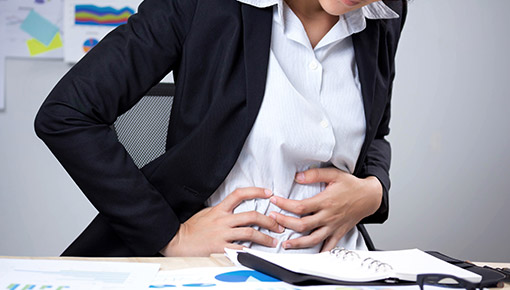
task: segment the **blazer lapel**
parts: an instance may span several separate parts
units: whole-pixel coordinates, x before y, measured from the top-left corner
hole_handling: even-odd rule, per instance
[[[367,20],[367,27],[361,32],[353,35],[353,44],[355,52],[355,57],[358,69],[364,105],[367,130],[367,132],[372,129],[370,124],[373,100],[374,98],[376,81],[377,63],[379,48],[379,21],[375,21]]]
[[[257,8],[250,5],[242,4],[243,29],[244,45],[244,53],[246,76],[246,94],[248,111],[247,120],[249,126],[251,127],[255,120],[262,102],[265,89],[270,49],[272,22],[272,7],[262,8]]]

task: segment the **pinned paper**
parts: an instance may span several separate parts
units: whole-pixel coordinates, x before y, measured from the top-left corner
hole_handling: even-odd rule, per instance
[[[26,41],[30,54],[30,56],[33,56],[46,52],[59,48],[63,47],[63,44],[61,38],[60,33],[57,33],[51,42],[48,46],[45,45],[41,42],[34,38],[30,39]]]
[[[2,46],[0,46],[0,112],[4,110],[5,110],[5,88],[4,84],[5,78],[5,57],[3,53],[2,52]]]
[[[57,33],[59,32],[59,28],[48,20],[32,9],[23,22],[20,27],[21,29],[46,46],[49,46]]]

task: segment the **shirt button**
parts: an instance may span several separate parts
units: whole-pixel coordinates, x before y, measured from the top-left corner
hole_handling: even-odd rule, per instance
[[[316,70],[319,66],[317,62],[315,61],[313,61],[309,63],[309,68],[312,70]]]
[[[323,119],[320,123],[320,124],[323,128],[327,128],[329,125],[328,121],[324,120]]]

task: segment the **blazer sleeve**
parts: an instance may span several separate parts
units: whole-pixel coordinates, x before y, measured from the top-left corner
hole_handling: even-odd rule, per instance
[[[389,172],[391,157],[391,146],[385,137],[389,132],[388,124],[390,117],[390,104],[389,102],[384,112],[383,121],[378,130],[374,139],[368,149],[368,150],[360,177],[376,176],[381,183],[383,190],[383,197],[379,208],[375,213],[363,219],[360,223],[364,224],[369,223],[382,223],[387,220],[389,212],[389,197],[390,181]]]
[[[401,5],[399,11],[400,18],[399,25],[394,26],[394,37],[393,42],[388,42],[392,48],[392,63],[388,89],[387,103],[373,140],[368,148],[360,176],[361,177],[376,176],[381,183],[383,188],[383,196],[380,207],[375,213],[363,219],[360,223],[382,223],[387,220],[389,212],[389,198],[390,180],[389,173],[391,158],[391,146],[386,137],[390,131],[389,127],[391,111],[391,98],[395,71],[394,60],[398,41],[406,19],[407,13],[407,0],[399,1]],[[396,1],[385,1],[390,7],[394,5]]]
[[[110,127],[118,116],[134,105],[151,87],[157,83],[179,63],[182,45],[191,24],[196,3],[192,0],[146,0],[139,6],[138,13],[129,18],[128,24],[120,26],[109,34],[66,74],[56,85],[42,105],[35,119],[36,134],[42,139],[98,211],[105,217],[116,233],[137,256],[154,255],[168,243],[178,230],[180,223],[175,213],[162,196],[147,180],[129,156]]]

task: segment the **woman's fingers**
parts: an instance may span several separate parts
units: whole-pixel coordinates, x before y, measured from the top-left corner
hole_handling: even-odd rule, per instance
[[[241,250],[245,247],[243,245],[232,243],[227,243],[224,248],[226,248],[236,250]]]
[[[229,223],[228,221],[229,226],[233,227],[252,226],[259,226],[260,228],[264,228],[274,232],[280,233],[284,231],[284,227],[278,224],[275,219],[264,215],[256,211],[249,211],[251,212],[246,212],[235,214],[231,217]]]
[[[324,241],[329,235],[328,231],[325,227],[321,227],[309,234],[295,239],[288,240],[282,243],[282,247],[285,249],[296,249],[312,247]]]
[[[347,233],[349,229],[346,227],[342,227],[338,229],[337,229],[334,234],[329,236],[324,242],[321,249],[321,252],[328,251],[329,251],[335,247],[336,247],[341,238]]]
[[[248,200],[258,198],[268,198],[272,196],[272,192],[268,189],[256,187],[248,187],[244,188],[239,188],[235,190],[230,194],[222,201],[216,206],[227,212],[232,212],[239,204],[245,200]]]
[[[282,247],[286,249],[296,248],[304,248],[311,247],[320,243],[323,242],[321,252],[330,250],[334,248],[338,243],[343,236],[352,228],[350,224],[346,224],[339,227],[331,233],[331,228],[325,226],[318,228],[312,232],[308,235],[286,241],[282,243]]]
[[[231,235],[227,237],[231,241],[246,241],[251,242],[269,247],[276,247],[278,243],[277,239],[262,233],[261,232],[250,227],[237,227],[239,228],[234,228],[230,230]]]
[[[318,214],[314,215],[306,216],[300,218],[286,215],[276,212],[272,212],[268,215],[275,220],[277,224],[278,224],[285,228],[288,228],[300,233],[307,232],[311,231],[323,225],[322,221]]]
[[[291,212],[297,215],[305,215],[316,212],[321,209],[321,205],[323,198],[319,194],[312,197],[301,200],[294,200],[276,196],[272,196],[270,199],[271,203],[286,211]]]
[[[325,183],[329,183],[337,181],[338,177],[343,175],[347,175],[349,174],[334,168],[331,167],[327,168],[316,168],[307,170],[302,172],[298,172],[295,177],[295,181],[302,184],[307,184],[323,182]]]
[[[245,200],[257,198],[268,198],[272,195],[271,191],[263,188],[253,187],[247,188],[240,188],[234,191],[216,206],[204,209],[194,215],[182,224],[178,232],[166,247],[160,251],[166,256],[189,256],[193,255],[206,256],[216,252],[223,252],[223,248],[228,247],[240,249],[242,247],[233,242],[240,241],[251,242],[270,247],[275,247],[279,241],[251,227],[255,226],[277,232],[282,232],[283,228],[279,226],[275,220],[255,211],[233,214],[234,209]]]

